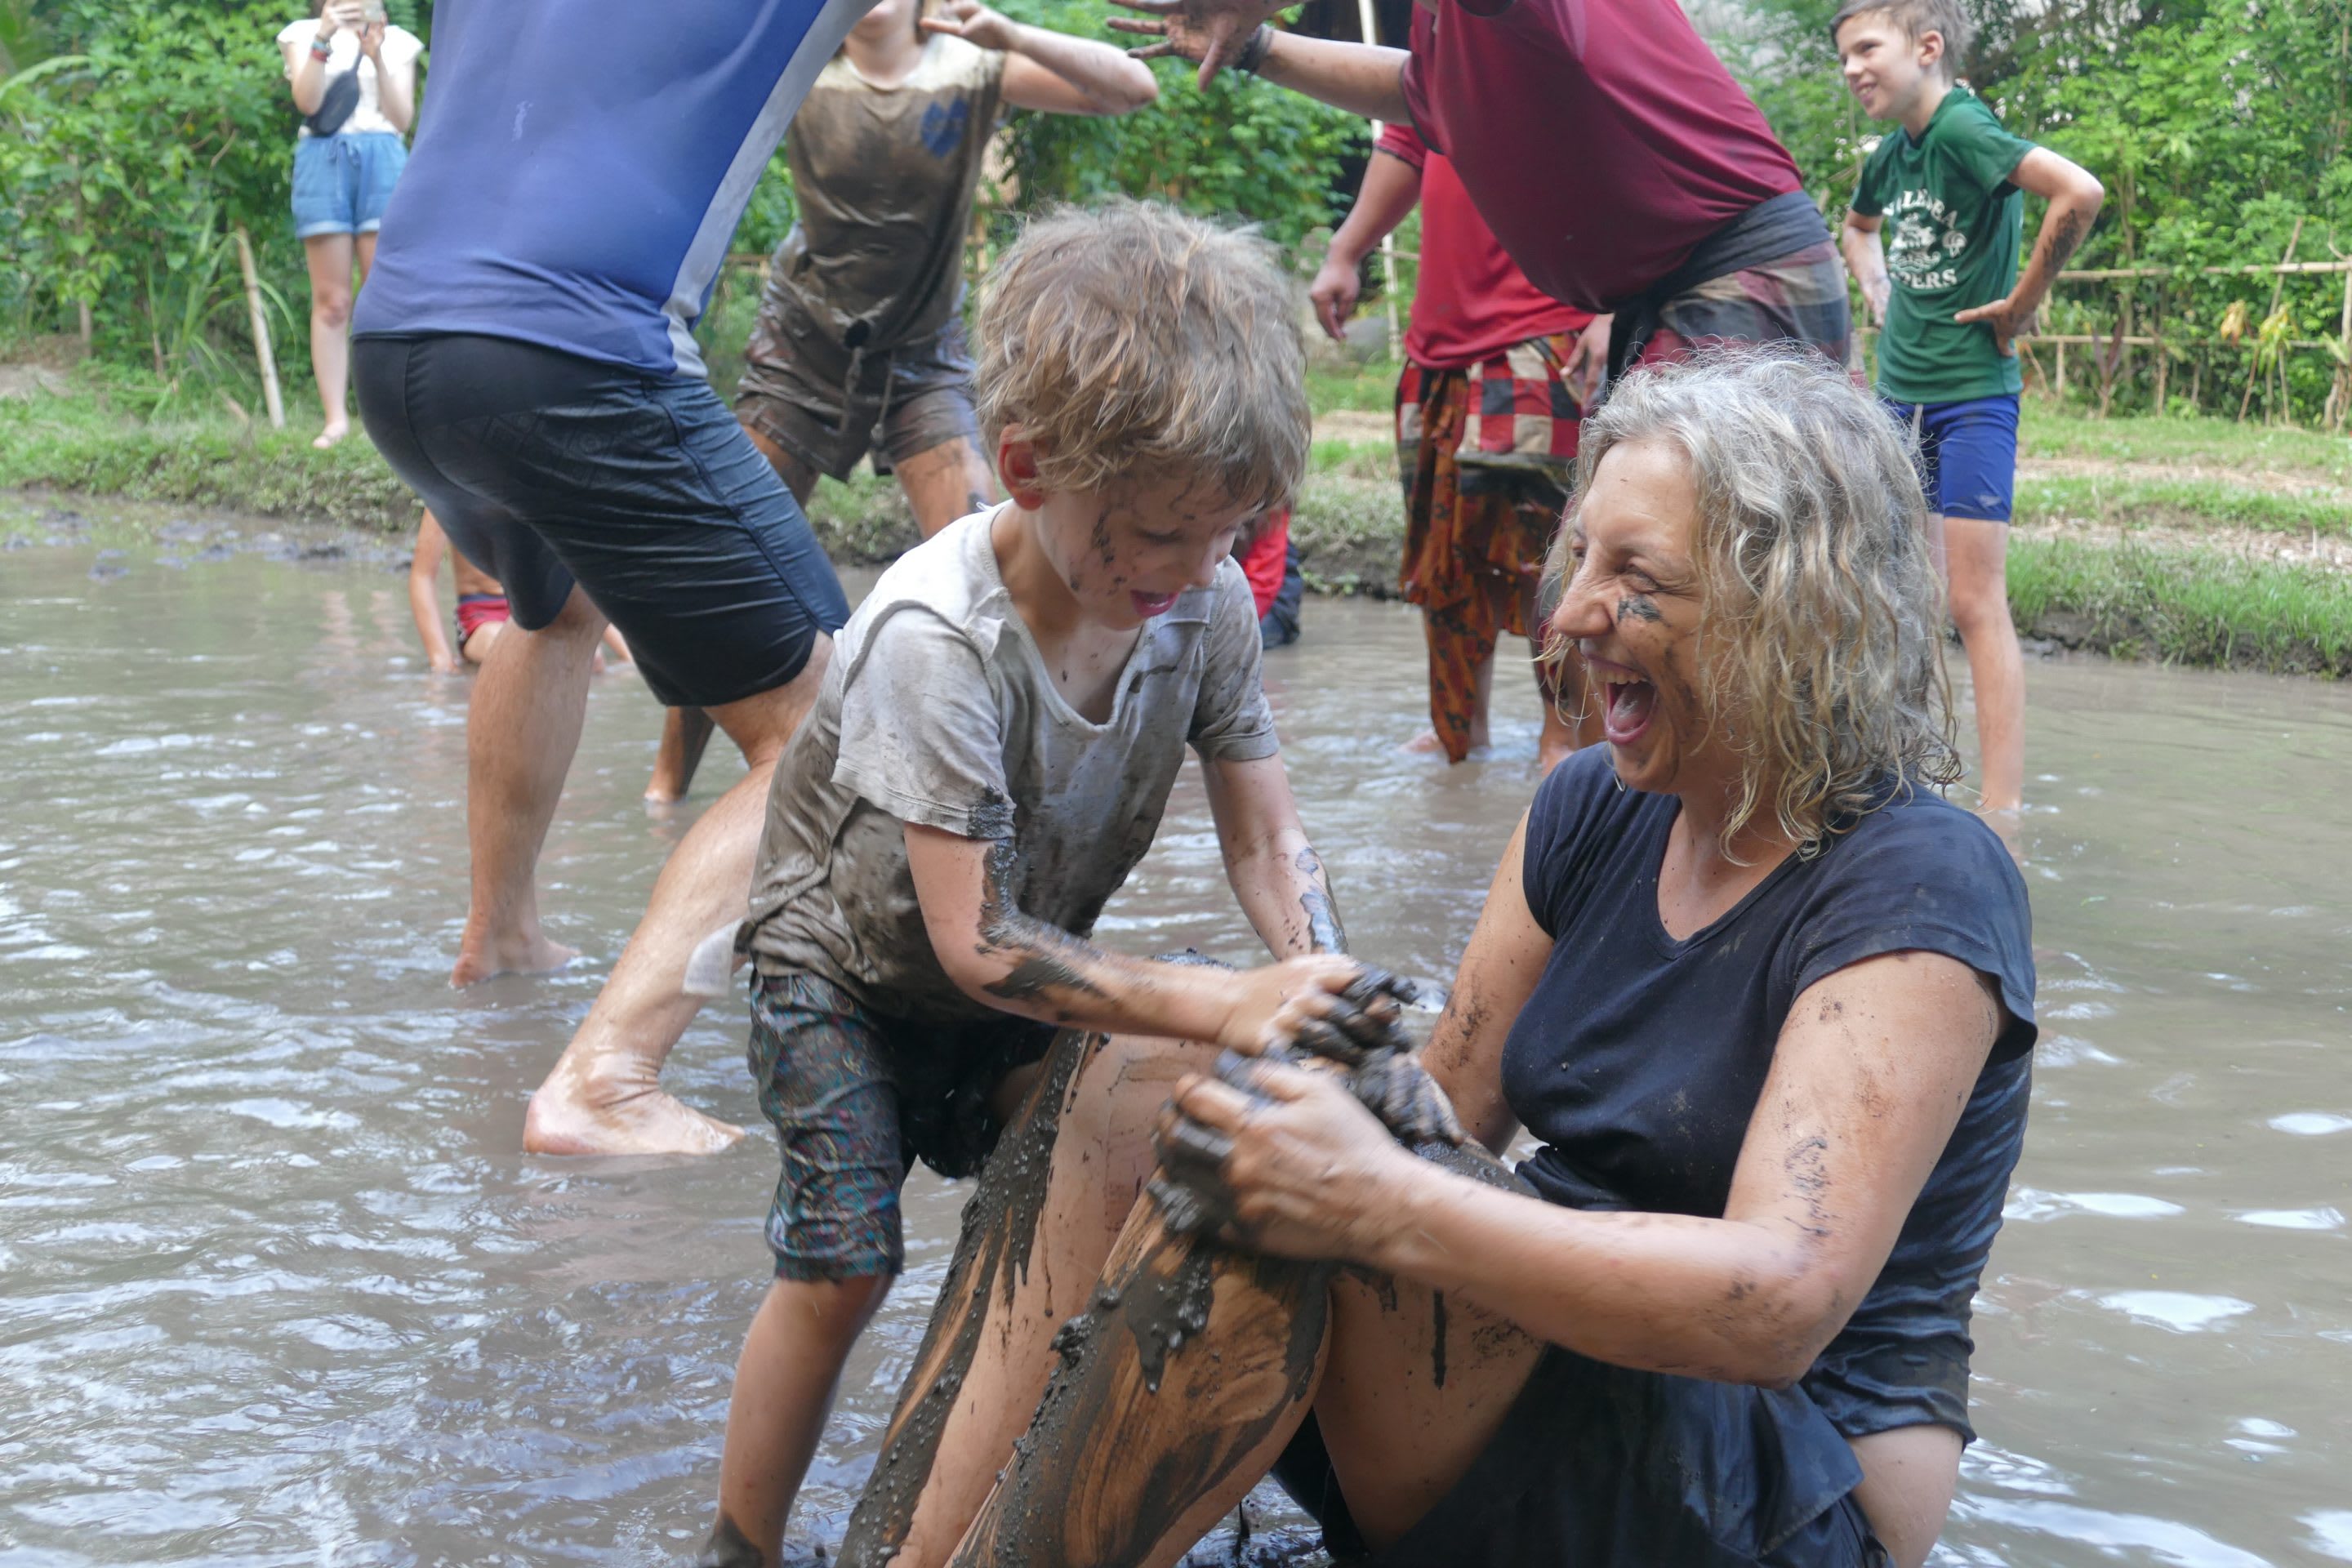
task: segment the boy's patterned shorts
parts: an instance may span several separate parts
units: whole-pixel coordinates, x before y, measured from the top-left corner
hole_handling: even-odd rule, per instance
[[[782,1167],[765,1229],[779,1277],[800,1280],[836,1280],[899,1273],[905,1255],[898,1188],[913,1158],[950,1178],[975,1174],[1002,1131],[989,1098],[1008,1073],[1043,1058],[1056,1031],[1051,1026],[1007,1015],[963,1023],[926,1024],[878,1015],[818,975],[797,972],[753,976],[748,1060],[762,1110],[778,1132]]]

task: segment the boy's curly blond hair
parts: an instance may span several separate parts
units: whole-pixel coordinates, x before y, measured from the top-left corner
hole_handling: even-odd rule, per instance
[[[1103,490],[1123,481],[1212,480],[1233,503],[1274,508],[1289,500],[1306,469],[1310,427],[1298,314],[1273,246],[1253,233],[1224,228],[1163,205],[1120,199],[1088,209],[1060,207],[1031,223],[984,283],[975,389],[978,416],[992,447],[1003,428],[1016,424],[1035,447],[1040,485],[1054,491]]]

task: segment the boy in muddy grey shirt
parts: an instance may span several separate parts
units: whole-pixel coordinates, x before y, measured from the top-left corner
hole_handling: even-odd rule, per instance
[[[767,1228],[777,1274],[739,1363],[709,1562],[771,1562],[850,1346],[903,1262],[898,1189],[913,1157],[952,1177],[975,1173],[1057,1025],[1252,1049],[1276,1030],[1347,1006],[1337,995],[1364,973],[1347,958],[1319,863],[1300,828],[1260,683],[1254,599],[1230,549],[1244,523],[1287,499],[1304,467],[1308,430],[1299,336],[1285,280],[1264,244],[1156,206],[1123,204],[1036,223],[995,268],[981,320],[980,414],[1010,501],[952,524],[887,571],[845,628],[812,712],[778,764],[745,935],[755,963],[750,1062],[784,1163]],[[1276,962],[1245,973],[1112,955],[1086,941],[1102,907],[1149,847],[1188,743],[1200,756],[1232,887]]]

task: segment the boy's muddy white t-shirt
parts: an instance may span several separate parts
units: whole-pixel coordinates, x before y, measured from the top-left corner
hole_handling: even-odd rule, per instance
[[[877,1013],[909,1019],[975,1019],[993,1011],[964,995],[944,973],[931,947],[908,866],[902,824],[916,823],[968,837],[1013,842],[1013,899],[1025,914],[1083,937],[1151,842],[1189,743],[1207,761],[1252,761],[1276,753],[1276,730],[1260,686],[1260,634],[1249,587],[1237,563],[1223,563],[1213,587],[1184,591],[1169,611],[1146,623],[1120,676],[1109,718],[1098,726],[1074,711],[1056,689],[1001,577],[990,535],[994,510],[962,519],[904,556],[885,574],[839,635],[816,703],[776,766],[751,906],[751,953],[762,973],[810,972],[842,986]]]

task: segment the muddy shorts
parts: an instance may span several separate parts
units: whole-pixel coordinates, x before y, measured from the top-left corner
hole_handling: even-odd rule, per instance
[[[799,1280],[831,1280],[898,1274],[905,1256],[898,1189],[915,1158],[950,1179],[975,1175],[1002,1131],[989,1098],[1008,1073],[1043,1058],[1055,1034],[1054,1026],[1007,1015],[961,1024],[934,1025],[886,1016],[866,1008],[843,989],[811,973],[755,974],[751,983],[749,1064],[763,1112],[778,1132],[782,1167],[766,1226],[777,1277]]]
[[[1349,1516],[1311,1416],[1275,1466],[1276,1479],[1324,1528],[1331,1555],[1343,1564],[1375,1563],[1385,1568],[1514,1568],[1520,1564],[1561,1563],[1602,1568],[1892,1568],[1853,1494],[1862,1474],[1847,1442],[1801,1389],[1770,1390],[1620,1368],[1553,1346],[1544,1352],[1493,1439],[1454,1487],[1402,1539],[1377,1554],[1367,1550]]]
[[[870,449],[878,450],[877,469],[886,470],[959,437],[978,444],[979,433],[970,389],[974,368],[959,314],[932,337],[884,353],[858,353],[818,338],[819,328],[798,313],[783,314],[763,306],[749,344],[733,408],[743,424],[826,477],[844,480]]]

